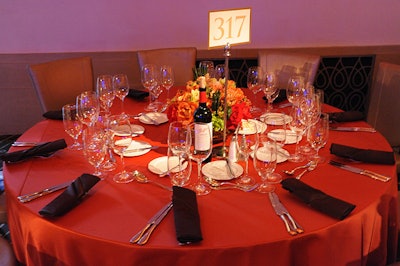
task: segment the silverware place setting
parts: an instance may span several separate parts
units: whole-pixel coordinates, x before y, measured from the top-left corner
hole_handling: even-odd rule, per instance
[[[31,193],[23,195],[17,197],[20,202],[25,203],[41,197],[52,193],[65,188],[69,186],[70,185],[72,181],[70,181],[60,184]]]

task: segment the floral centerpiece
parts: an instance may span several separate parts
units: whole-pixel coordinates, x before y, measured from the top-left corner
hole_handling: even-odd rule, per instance
[[[175,96],[170,100],[167,112],[169,121],[180,121],[189,124],[193,122],[194,113],[198,106],[199,98],[199,85],[197,77],[200,76],[195,69],[195,80],[191,81],[188,81],[185,88],[179,90]],[[228,80],[227,97],[227,130],[234,130],[241,119],[246,119],[251,118],[250,109],[251,104],[250,100],[246,97],[241,89],[236,87],[236,83],[232,80]],[[212,111],[212,122],[214,132],[222,132],[224,129],[224,111],[225,89],[225,79],[210,78],[208,74],[206,74],[206,91],[208,100],[207,105]]]

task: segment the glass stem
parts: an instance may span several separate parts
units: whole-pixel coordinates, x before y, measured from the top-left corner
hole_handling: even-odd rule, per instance
[[[199,161],[197,162],[198,166],[197,169],[198,167],[198,183],[201,183],[202,179],[201,181],[201,161]]]
[[[122,168],[122,172],[125,172],[125,164],[124,160],[123,151],[120,156]]]
[[[245,161],[245,174],[246,172],[245,176],[248,176],[248,156],[246,156]]]

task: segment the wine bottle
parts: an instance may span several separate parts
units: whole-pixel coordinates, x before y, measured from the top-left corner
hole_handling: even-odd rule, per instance
[[[213,131],[212,126],[212,113],[211,109],[207,107],[206,81],[204,75],[199,78],[199,93],[200,91],[199,100],[199,104],[198,108],[194,111],[194,123],[196,128],[200,129],[195,131],[204,132],[204,130],[208,130],[211,135],[211,140]],[[198,133],[195,137],[195,142],[196,150],[200,152],[212,149],[211,145],[208,140],[209,139],[204,139],[204,135]],[[204,161],[207,162],[211,161],[211,155]],[[206,129],[201,130],[201,127],[206,127]]]

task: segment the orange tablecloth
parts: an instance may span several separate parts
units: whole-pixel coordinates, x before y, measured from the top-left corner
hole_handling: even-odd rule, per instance
[[[84,172],[93,172],[92,168],[86,161],[81,152],[64,149],[49,158],[37,158],[15,164],[5,164],[4,168],[9,224],[15,253],[19,261],[28,265],[384,265],[394,259],[397,245],[396,201],[397,193],[396,166],[364,164],[356,164],[360,167],[394,177],[386,183],[338,169],[325,163],[303,177],[304,182],[331,195],[357,205],[355,209],[343,222],[333,219],[308,207],[277,184],[276,191],[283,203],[305,230],[304,234],[290,236],[279,218],[274,212],[267,195],[254,192],[249,193],[233,190],[212,191],[209,195],[197,197],[204,240],[198,244],[179,246],[176,239],[172,212],[163,220],[145,246],[131,245],[128,240],[144,226],[150,217],[171,199],[171,193],[156,186],[134,182],[127,184],[115,184],[110,177],[98,183],[82,203],[64,216],[54,219],[45,219],[38,215],[39,210],[57,196],[60,191],[25,204],[19,202],[16,196],[74,179]],[[138,169],[146,173],[149,177],[165,184],[170,184],[169,178],[160,178],[147,170],[147,164],[154,158],[166,155],[168,123],[159,126],[143,125],[146,131],[139,139],[161,147],[140,157],[126,158],[128,169]],[[347,133],[330,131],[330,142],[319,152],[330,159],[329,147],[332,142],[364,148],[392,150],[383,136],[378,133]],[[62,121],[43,120],[21,135],[20,141],[49,141],[64,137],[70,145],[73,141],[64,133]],[[140,113],[147,102],[125,99],[125,111],[131,114]],[[285,162],[278,165],[276,171],[280,172],[299,164]],[[367,126],[366,122],[354,122],[347,125]],[[294,145],[287,145],[287,149],[292,152]],[[191,180],[195,181],[196,171],[193,171]],[[116,100],[114,110],[118,110],[119,104]],[[256,175],[250,163],[251,174]]]

